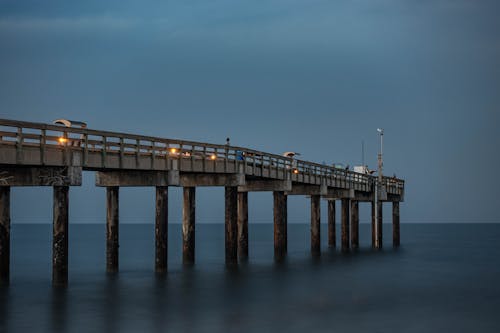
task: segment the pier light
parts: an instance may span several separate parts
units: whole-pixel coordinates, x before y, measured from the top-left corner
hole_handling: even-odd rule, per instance
[[[299,170],[295,168],[294,167],[293,172],[294,174],[298,174],[299,172]]]
[[[59,137],[58,140],[60,144],[64,144],[69,140],[63,137]]]
[[[211,160],[216,160],[217,156],[214,154],[213,153],[210,157]]]
[[[175,148],[170,148],[169,151],[170,153],[175,154],[177,151],[177,149]]]

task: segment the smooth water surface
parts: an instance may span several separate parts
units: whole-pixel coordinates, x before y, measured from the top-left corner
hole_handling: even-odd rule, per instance
[[[326,246],[326,226],[322,225],[322,258],[312,258],[309,251],[309,225],[293,224],[289,226],[289,254],[286,263],[276,264],[273,260],[273,228],[271,224],[249,224],[250,258],[235,269],[227,269],[224,264],[224,224],[196,225],[196,265],[184,268],[181,263],[181,225],[169,226],[169,272],[164,276],[154,276],[154,226],[145,224],[120,226],[120,273],[112,276],[105,274],[105,225],[70,225],[69,287],[65,290],[53,289],[51,285],[51,225],[26,225],[14,224],[12,228],[11,251],[11,285],[0,289],[0,332],[371,332],[500,332],[500,245],[500,224],[402,224],[402,247],[394,251],[391,246],[391,225],[384,225],[385,249],[379,252],[371,250],[369,225],[360,225],[361,250],[345,255]]]

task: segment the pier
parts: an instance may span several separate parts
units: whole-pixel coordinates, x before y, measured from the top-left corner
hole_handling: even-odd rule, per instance
[[[393,246],[400,246],[399,205],[404,199],[404,181],[393,177],[376,177],[343,169],[240,147],[154,137],[47,124],[0,119],[0,282],[9,283],[10,255],[10,186],[53,186],[53,246],[52,257],[53,273],[52,280],[54,285],[66,285],[68,281],[68,208],[71,186],[81,186],[83,170],[95,171],[95,186],[106,187],[106,268],[109,273],[119,272],[119,187],[147,186],[156,188],[155,242],[155,272],[164,273],[168,270],[167,256],[168,214],[168,187],[183,187],[182,228],[183,250],[183,264],[190,265],[195,263],[195,230],[196,188],[200,186],[225,186],[225,260],[229,266],[248,259],[248,192],[261,191],[273,192],[274,208],[274,256],[277,261],[284,260],[287,252],[287,196],[298,195],[311,197],[311,254],[318,257],[321,253],[320,228],[320,199],[328,200],[328,247],[336,248],[335,220],[336,202],[341,201],[341,252],[347,252],[359,248],[359,203],[371,203],[372,219],[372,247],[382,249],[382,203],[392,203],[393,233]]]

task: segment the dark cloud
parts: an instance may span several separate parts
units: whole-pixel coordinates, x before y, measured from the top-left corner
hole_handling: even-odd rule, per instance
[[[365,140],[367,161],[374,167],[376,161],[377,137],[374,128],[386,127],[386,167],[389,174],[394,172],[408,179],[407,201],[402,208],[403,221],[499,221],[500,215],[494,204],[499,181],[490,175],[500,161],[495,151],[500,139],[495,124],[499,124],[500,88],[500,24],[496,17],[500,5],[492,1],[325,1],[172,1],[168,2],[94,1],[71,3],[64,1],[4,1],[0,3],[0,106],[2,117],[46,122],[60,116],[87,120],[93,128],[154,134],[159,136],[223,142],[227,135],[237,144],[278,153],[290,149],[303,152],[305,158],[321,162],[359,163],[361,140]],[[94,190],[90,179],[81,197],[101,206],[93,196],[86,193]],[[291,206],[291,215],[306,222],[308,212]],[[263,212],[255,208],[254,218],[263,220],[272,216],[264,204]],[[41,210],[25,211],[15,208],[15,217],[36,214]],[[213,204],[213,199],[200,197],[200,206]],[[86,210],[74,206],[76,216],[86,216]],[[36,196],[27,189],[16,196]],[[267,202],[270,198],[256,196],[258,202]]]

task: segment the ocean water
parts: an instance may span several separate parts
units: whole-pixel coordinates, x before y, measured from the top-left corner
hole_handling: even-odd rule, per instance
[[[224,267],[224,224],[197,224],[196,229],[196,264],[192,267],[183,267],[181,261],[181,225],[169,225],[169,273],[163,276],[154,275],[154,226],[148,224],[120,225],[120,273],[115,275],[105,274],[105,226],[101,224],[89,225],[70,225],[69,287],[65,290],[51,288],[51,225],[13,224],[11,235],[11,285],[0,289],[0,332],[371,332],[500,332],[500,224],[401,224],[402,246],[396,250],[391,247],[391,225],[384,225],[385,248],[381,251],[371,251],[369,225],[360,225],[361,250],[345,255],[326,246],[326,225],[322,225],[322,251],[320,259],[311,257],[309,249],[309,227],[306,223],[289,225],[289,254],[286,262],[279,264],[273,262],[273,228],[271,224],[249,224],[250,260],[232,269]]]

